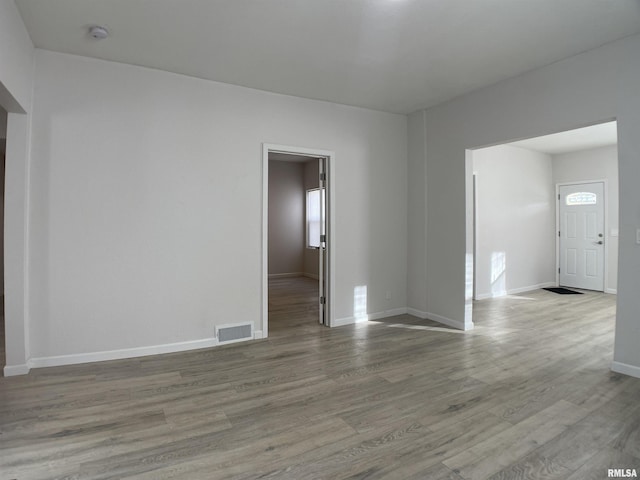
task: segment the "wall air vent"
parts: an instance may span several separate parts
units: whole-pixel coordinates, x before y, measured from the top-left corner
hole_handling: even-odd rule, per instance
[[[216,327],[215,331],[218,344],[226,344],[240,341],[253,340],[253,323],[244,323],[242,324],[229,324],[218,326]]]

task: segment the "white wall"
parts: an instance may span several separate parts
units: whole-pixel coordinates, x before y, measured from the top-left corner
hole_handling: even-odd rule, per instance
[[[425,165],[426,161],[425,124],[425,111],[418,111],[408,116],[408,187],[407,191],[408,213],[408,243],[407,270],[408,274],[407,287],[407,300],[410,313],[423,318],[427,317],[427,265],[426,261],[427,243],[427,221],[426,210],[427,182]]]
[[[6,135],[7,127],[7,112],[0,106],[0,295],[4,298],[4,215],[4,200],[5,178],[4,179],[5,163]],[[2,302],[2,309],[4,310],[3,300]],[[4,311],[0,314],[4,315]]]
[[[0,0],[0,105],[9,112],[7,126],[5,182],[4,248],[6,363],[5,374],[19,374],[28,371],[26,361],[29,357],[29,302],[28,255],[29,233],[27,224],[28,212],[28,198],[27,194],[29,170],[30,118],[32,96],[34,48],[14,2],[10,0]]]
[[[407,117],[268,93],[144,68],[37,50],[32,152],[31,200],[32,365],[39,365],[102,358],[91,353],[135,349],[122,354],[135,354],[143,347],[189,342],[210,341],[216,324],[250,320],[259,327],[261,311],[261,286],[262,142],[335,151],[335,217],[336,295],[334,302],[337,319],[353,317],[355,288],[366,284],[370,313],[406,306],[406,134]],[[392,301],[385,300],[385,291],[392,291]]]
[[[305,243],[304,224],[305,215],[304,210],[305,196],[303,176],[305,166],[301,163],[269,160],[269,165],[268,204],[268,271],[269,275],[278,274],[299,274],[303,271]]]
[[[4,215],[4,195],[5,181],[4,174],[6,141],[7,119],[7,112],[0,106],[0,273],[0,295],[4,296]],[[3,311],[1,315],[5,315]],[[4,310],[3,305],[2,308]]]
[[[33,69],[33,45],[27,32],[21,17],[13,0],[0,0],[0,105],[8,111],[13,112],[19,111],[23,113],[29,110],[31,102],[32,79]]]
[[[476,174],[476,207],[477,211],[475,272],[476,298],[480,299],[522,292],[538,288],[555,285],[555,206],[551,156],[542,153],[507,145],[502,145],[473,151],[473,169]]]
[[[4,297],[4,196],[5,174],[5,156],[4,149],[1,149],[0,154],[0,296]],[[0,304],[0,308],[2,308],[0,315],[4,316],[4,299]],[[4,140],[0,140],[0,143],[4,144]]]
[[[635,244],[636,228],[640,228],[640,191],[637,187],[640,170],[637,154],[640,149],[640,97],[637,93],[637,86],[640,82],[640,36],[636,35],[493,85],[424,111],[425,127],[423,131],[409,130],[411,145],[426,143],[427,206],[426,210],[413,209],[409,224],[426,215],[428,236],[426,262],[427,282],[425,295],[428,313],[458,323],[471,321],[471,293],[468,280],[473,273],[468,267],[472,249],[470,203],[465,191],[473,171],[467,168],[466,149],[500,144],[515,140],[557,132],[614,119],[618,121],[620,212],[619,262],[616,334],[614,357],[614,369],[640,376],[640,318],[640,298],[637,294],[637,286],[640,282],[640,245]],[[410,159],[410,175],[420,175],[420,159]]]
[[[305,216],[306,214],[306,191],[312,189],[319,188],[319,163],[317,159],[308,161],[304,163],[304,178],[305,200]],[[311,248],[306,248],[306,224],[304,236],[305,234],[304,263],[304,274],[313,278],[317,278],[319,274],[319,250]]]
[[[607,180],[607,196],[605,201],[607,220],[607,230],[605,240],[605,253],[608,267],[605,279],[605,292],[612,293],[617,293],[618,257],[619,204],[618,159],[617,145],[556,155],[552,157],[554,183],[587,182],[594,180]]]

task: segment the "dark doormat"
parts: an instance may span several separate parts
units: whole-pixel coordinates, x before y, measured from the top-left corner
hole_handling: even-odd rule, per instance
[[[552,287],[548,288],[543,288],[543,290],[546,290],[555,293],[564,295],[568,295],[583,294],[582,292],[579,292],[568,289],[561,287]]]

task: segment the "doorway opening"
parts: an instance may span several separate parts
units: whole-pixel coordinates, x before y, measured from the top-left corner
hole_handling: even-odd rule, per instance
[[[542,288],[562,286],[613,294],[617,293],[618,184],[617,122],[611,121],[605,123],[540,137],[470,150],[467,155],[468,185],[467,190],[470,236],[467,240],[473,258],[468,264],[473,266],[470,280],[473,287],[468,292],[468,306],[471,313],[474,301],[499,297],[514,298]]]
[[[263,220],[262,319],[261,332],[256,337],[267,337],[270,329],[284,330],[293,326],[315,328],[319,325],[331,326],[332,315],[333,257],[331,248],[333,235],[332,169],[334,154],[329,151],[269,144],[263,144]]]

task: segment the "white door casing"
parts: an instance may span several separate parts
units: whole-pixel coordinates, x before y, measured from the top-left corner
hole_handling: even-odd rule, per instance
[[[327,291],[328,293],[327,282],[328,278],[326,274],[328,270],[327,259],[328,261],[327,242],[327,222],[326,214],[327,210],[326,205],[327,198],[326,193],[327,184],[326,180],[327,162],[326,158],[318,158],[319,172],[319,195],[318,195],[320,218],[320,239],[318,252],[319,262],[319,324],[328,325],[328,321],[326,309]]]
[[[579,183],[559,186],[559,205],[558,209],[559,219],[559,284],[562,286],[600,291],[604,291],[604,250],[605,246],[604,191],[604,182],[593,182],[591,183]]]
[[[325,171],[325,198],[324,205],[326,209],[325,214],[325,232],[326,238],[323,262],[324,268],[323,272],[324,278],[322,283],[325,289],[322,324],[333,327],[332,322],[335,317],[333,297],[335,299],[335,256],[331,250],[334,244],[335,232],[333,226],[335,217],[334,184],[334,172],[335,152],[329,150],[274,144],[262,143],[262,274],[262,308],[262,312],[260,325],[261,329],[255,328],[254,338],[268,338],[268,332],[268,182],[268,176],[269,152],[289,154],[323,159]]]

